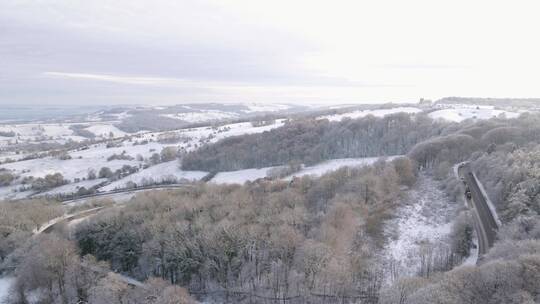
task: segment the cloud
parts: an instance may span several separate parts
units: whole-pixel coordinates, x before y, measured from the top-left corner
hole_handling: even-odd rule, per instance
[[[47,76],[71,79],[84,79],[101,81],[124,84],[142,85],[159,86],[184,86],[189,84],[189,81],[182,79],[171,78],[157,77],[144,77],[122,76],[99,74],[72,73],[58,72],[46,72],[42,75]]]
[[[535,82],[536,71],[540,70],[540,43],[533,38],[540,23],[535,14],[535,2],[523,0],[516,4],[480,0],[474,2],[458,0],[447,3],[420,0],[400,1],[387,0],[369,1],[245,0],[115,0],[76,1],[68,0],[41,1],[8,0],[0,2],[0,104],[54,102],[58,103],[89,102],[95,103],[144,102],[222,101],[287,99],[302,102],[325,100],[345,101],[414,101],[421,97],[436,98],[448,95],[487,96],[540,96],[540,89]]]

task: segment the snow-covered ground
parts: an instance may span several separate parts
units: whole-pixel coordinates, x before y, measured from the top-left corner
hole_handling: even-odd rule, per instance
[[[179,168],[179,162],[176,160],[159,164],[125,177],[99,189],[101,191],[109,191],[122,188],[125,188],[128,182],[132,182],[138,185],[159,183],[165,180],[177,179],[179,181],[183,180],[194,181],[199,180],[205,176],[208,172],[198,171],[184,171]]]
[[[9,294],[9,290],[13,284],[15,280],[14,278],[10,277],[0,277],[0,304],[4,303],[7,299]]]
[[[113,172],[125,165],[137,165],[138,162],[131,160],[117,160],[107,161],[105,156],[95,157],[75,158],[68,160],[62,160],[50,157],[30,160],[12,163],[2,165],[2,167],[11,170],[22,177],[32,176],[35,177],[43,177],[48,174],[53,174],[59,172],[63,175],[65,179],[72,181],[76,178],[82,178],[87,176],[90,169],[94,169],[97,173],[101,167],[109,167]]]
[[[35,142],[57,140],[66,141],[68,140],[81,141],[86,138],[79,136],[75,136],[73,130],[70,129],[70,124],[41,124],[34,123],[30,124],[0,125],[0,131],[5,132],[13,132],[17,135],[14,137],[0,137],[0,145],[6,145],[10,142],[14,142],[16,140],[20,142]]]
[[[365,158],[352,158],[328,160],[312,166],[306,167],[290,176],[284,178],[284,180],[290,180],[294,177],[299,177],[307,175],[320,176],[326,173],[337,170],[343,167],[354,167],[371,165],[381,158],[378,157],[369,157]],[[210,182],[221,184],[242,184],[248,181],[253,181],[257,179],[267,177],[267,175],[269,170],[278,167],[263,167],[265,168],[251,169],[247,169],[234,171],[220,172]],[[391,156],[389,157],[385,157],[385,159],[390,160],[397,156]]]
[[[112,122],[107,123],[101,122],[89,122],[87,123],[48,123],[44,124],[38,123],[0,125],[0,132],[13,132],[17,135],[14,137],[0,137],[0,146],[5,146],[16,141],[23,142],[53,142],[64,143],[70,140],[78,142],[89,139],[84,137],[75,135],[75,133],[70,127],[73,125],[78,125],[89,126],[84,128],[100,138],[110,138],[110,134],[112,131],[114,137],[121,137],[127,134],[114,126]]]
[[[355,119],[367,116],[368,115],[372,115],[376,117],[383,117],[387,115],[399,113],[406,113],[413,114],[418,113],[423,111],[419,108],[411,107],[397,107],[395,108],[386,109],[364,110],[358,110],[350,112],[339,114],[327,115],[319,117],[319,119],[327,119],[331,121],[340,121],[344,118],[348,118]]]
[[[415,186],[409,191],[407,196],[395,212],[396,217],[386,223],[385,233],[391,237],[382,255],[388,257],[393,264],[399,277],[415,275],[420,271],[422,255],[434,254],[431,258],[435,258],[437,251],[448,245],[448,236],[451,230],[452,221],[459,209],[459,204],[452,201],[440,188],[439,182],[421,173]]]
[[[328,160],[313,166],[305,167],[298,172],[293,174],[285,179],[289,180],[294,177],[298,177],[306,175],[319,176],[329,172],[334,171],[340,168],[345,167],[351,167],[366,166],[370,165],[374,163],[381,158],[381,157],[368,157],[364,158],[349,158]],[[398,156],[382,157],[383,159],[391,160]]]
[[[501,110],[494,109],[493,107],[482,107],[477,109],[476,107],[457,107],[455,108],[445,109],[439,110],[429,113],[429,117],[436,120],[439,119],[455,122],[460,122],[466,119],[488,119],[501,116],[502,115],[507,118],[514,118],[519,117],[520,113]]]

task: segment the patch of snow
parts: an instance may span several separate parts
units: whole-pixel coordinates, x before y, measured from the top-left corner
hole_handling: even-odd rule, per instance
[[[422,112],[422,110],[418,108],[412,107],[398,107],[394,108],[386,109],[364,110],[358,110],[350,112],[339,114],[327,115],[319,117],[319,119],[327,119],[330,121],[340,121],[344,118],[349,118],[354,119],[364,117],[368,115],[372,115],[376,117],[383,117],[387,115],[399,113],[403,113],[414,114]]]
[[[307,175],[320,176],[326,173],[337,170],[343,167],[355,167],[371,165],[381,158],[381,157],[368,157],[366,158],[355,158],[335,159],[322,162],[313,166],[305,167],[301,170],[291,175],[284,178],[284,180],[290,180],[295,177],[299,177]],[[247,181],[253,181],[257,179],[267,177],[268,172],[269,170],[278,167],[263,167],[265,168],[248,169],[233,171],[220,172],[210,181],[219,184],[243,184]],[[398,156],[391,156],[389,157],[382,157],[384,159],[390,160]]]
[[[15,282],[15,278],[5,276],[7,277],[0,277],[0,303],[5,303],[5,301],[7,301],[9,294],[10,289],[13,285]]]
[[[128,182],[133,182],[138,185],[142,185],[147,182],[151,184],[158,183],[168,180],[175,179],[180,180],[184,179],[190,181],[194,181],[199,180],[205,176],[208,172],[198,171],[184,171],[179,168],[179,162],[176,160],[168,162],[161,163],[125,177],[99,189],[101,191],[111,191],[117,189],[125,188]]]
[[[514,118],[519,117],[520,113],[501,110],[497,110],[492,108],[486,108],[486,107],[477,109],[477,108],[463,108],[455,108],[439,110],[429,113],[428,116],[435,120],[441,119],[453,122],[460,122],[467,119],[488,119],[496,117],[503,115],[507,118]]]

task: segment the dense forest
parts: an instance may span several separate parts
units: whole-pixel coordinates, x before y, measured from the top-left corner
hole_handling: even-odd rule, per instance
[[[383,220],[391,215],[402,194],[402,186],[413,184],[415,179],[414,167],[408,158],[403,158],[388,162],[381,162],[372,167],[357,169],[342,169],[319,178],[303,177],[290,182],[280,181],[250,183],[240,186],[199,185],[190,189],[140,195],[126,207],[97,216],[77,229],[75,236],[83,254],[91,254],[101,260],[109,261],[112,267],[141,279],[156,276],[187,288],[194,293],[213,293],[223,291],[229,296],[248,295],[255,297],[281,298],[300,297],[318,302],[325,300],[335,302],[342,298],[361,298],[376,299],[383,275],[376,256],[385,240],[382,234]]]
[[[323,160],[337,158],[400,155],[405,154],[417,143],[440,134],[446,124],[433,121],[426,116],[420,115],[395,114],[380,118],[370,116],[359,119],[348,119],[337,122],[330,122],[326,120],[304,120],[291,122],[282,127],[263,133],[226,138],[215,144],[207,145],[186,155],[182,161],[182,169],[187,170],[224,171],[282,165],[291,162],[297,162],[307,164],[313,164]]]

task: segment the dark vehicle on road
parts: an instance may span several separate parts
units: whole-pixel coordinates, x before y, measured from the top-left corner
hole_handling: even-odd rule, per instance
[[[465,191],[465,196],[466,194],[467,199],[471,199],[472,196],[471,193],[470,189],[467,187]]]

